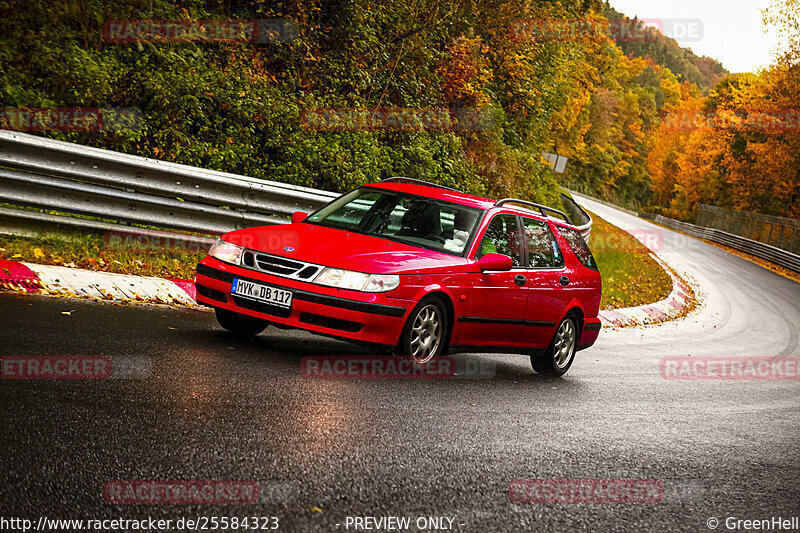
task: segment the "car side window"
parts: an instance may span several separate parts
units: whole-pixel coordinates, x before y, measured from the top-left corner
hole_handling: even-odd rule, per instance
[[[589,248],[580,233],[580,232],[574,229],[556,225],[558,230],[569,244],[579,261],[586,267],[594,270],[598,270],[598,267],[594,258]]]
[[[564,266],[564,260],[555,238],[547,223],[542,221],[527,218],[523,218],[523,224],[528,247],[528,268],[557,268]]]
[[[522,266],[522,261],[519,230],[516,215],[504,214],[500,214],[494,216],[487,228],[477,254],[478,259],[488,253],[498,253],[510,256],[512,259],[514,268]]]

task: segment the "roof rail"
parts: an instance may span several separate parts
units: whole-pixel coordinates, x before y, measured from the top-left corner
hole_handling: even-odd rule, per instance
[[[539,204],[523,200],[511,198],[506,198],[500,200],[495,203],[495,206],[501,206],[507,203],[513,203],[535,208],[538,209],[543,216],[548,216],[547,212],[556,213],[565,219],[568,223],[572,224],[571,219],[563,212],[553,208]]]
[[[381,183],[392,182],[399,182],[432,187],[451,191],[461,193],[463,194],[463,192],[453,188],[433,183],[406,177],[391,177],[381,181]]]

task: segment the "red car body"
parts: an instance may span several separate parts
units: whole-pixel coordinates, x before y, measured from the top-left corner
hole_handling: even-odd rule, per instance
[[[196,279],[198,303],[260,318],[280,327],[297,328],[324,335],[390,347],[397,345],[411,309],[426,296],[436,295],[444,302],[449,320],[446,341],[449,352],[490,351],[501,353],[527,353],[545,349],[552,342],[558,324],[569,312],[578,319],[577,350],[589,347],[596,341],[600,328],[598,314],[601,297],[601,279],[598,270],[583,265],[558,227],[575,232],[575,226],[516,205],[503,204],[451,190],[411,183],[383,182],[364,186],[419,197],[429,198],[473,208],[480,213],[472,238],[463,254],[446,253],[374,236],[302,222],[237,230],[223,235],[221,239],[253,251],[264,252],[280,263],[279,257],[291,263],[319,265],[365,273],[399,275],[399,286],[387,292],[372,293],[320,285],[298,278],[227,263],[209,255],[198,264]],[[493,218],[500,213],[547,223],[563,256],[563,266],[556,268],[513,268],[507,271],[482,271],[476,256],[483,236]],[[251,281],[292,292],[291,309],[278,311],[231,295],[233,278]],[[526,238],[515,243],[524,249]]]

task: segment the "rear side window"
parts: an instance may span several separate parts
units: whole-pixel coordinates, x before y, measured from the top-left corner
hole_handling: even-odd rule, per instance
[[[582,264],[588,268],[595,270],[598,270],[597,264],[586,243],[579,232],[575,229],[564,227],[557,225],[558,230],[568,243],[578,259]]]
[[[558,268],[564,265],[563,259],[557,243],[555,237],[549,227],[545,222],[533,219],[523,218],[523,223],[528,249],[528,268]]]

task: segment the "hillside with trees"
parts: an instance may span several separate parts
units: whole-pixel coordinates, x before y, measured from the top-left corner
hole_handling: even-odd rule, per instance
[[[614,36],[614,41],[626,55],[652,59],[657,64],[667,68],[673,73],[680,82],[688,82],[695,85],[706,95],[721,79],[730,73],[715,59],[704,56],[698,56],[688,47],[683,47],[674,39],[663,34],[657,29],[652,29],[645,30],[645,24],[637,19],[632,19],[619,12],[606,3],[604,14],[610,20],[617,20],[641,28],[639,32],[648,34],[649,38],[645,40],[626,39],[619,36]]]
[[[12,0],[0,21],[0,106],[6,110],[77,107],[139,109],[142,115],[140,127],[110,131],[38,131],[34,133],[129,153],[272,180],[339,191],[397,174],[450,185],[481,195],[523,197],[556,204],[560,184],[632,207],[656,204],[689,213],[698,200],[776,211],[786,195],[772,203],[766,200],[738,201],[749,173],[780,165],[787,174],[793,163],[792,144],[757,144],[758,133],[747,132],[747,139],[710,140],[664,129],[664,117],[683,109],[756,105],[759,97],[789,103],[794,95],[793,68],[788,64],[758,78],[730,77],[717,61],[698,56],[667,38],[638,42],[622,41],[600,31],[570,39],[529,31],[539,21],[584,21],[599,27],[620,14],[598,0],[564,2],[492,0],[446,1],[297,0],[290,2],[251,0],[216,2],[164,0],[76,1]],[[114,20],[154,20],[201,24],[205,20],[274,19],[289,21],[297,28],[294,38],[261,42],[155,42],[138,39],[110,43],[103,26]],[[477,128],[309,128],[308,111],[331,108],[357,110],[449,110],[481,117]],[[545,150],[570,157],[565,175],[554,175],[540,155]],[[714,171],[696,170],[691,163]]]

